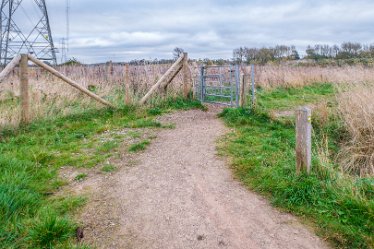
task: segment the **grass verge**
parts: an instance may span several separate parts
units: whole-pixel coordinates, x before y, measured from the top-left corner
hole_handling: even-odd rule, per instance
[[[156,115],[175,109],[203,108],[198,102],[178,98],[168,100],[150,108],[159,110],[158,114],[150,114],[150,109],[137,109],[133,107],[126,107],[116,110],[103,109],[86,111],[78,114],[45,120],[36,121],[27,126],[16,129],[4,129],[0,131],[0,248],[87,248],[75,245],[74,235],[77,225],[71,217],[75,210],[84,205],[85,201],[82,197],[71,197],[67,196],[58,198],[54,195],[65,183],[60,180],[58,176],[59,169],[64,166],[79,167],[92,167],[99,164],[112,155],[112,150],[118,146],[122,137],[118,137],[109,141],[97,139],[116,130],[126,128],[132,128],[163,127],[160,123],[153,120]],[[102,171],[109,172],[114,168],[105,167]],[[84,179],[85,175],[80,175],[78,180]]]
[[[318,234],[339,248],[374,248],[374,200],[373,196],[374,190],[373,179],[366,179],[356,178],[341,174],[331,158],[338,149],[338,144],[342,134],[338,119],[332,116],[323,126],[318,122],[314,122],[314,130],[313,173],[309,176],[295,174],[295,129],[292,119],[284,120],[276,120],[268,115],[270,109],[294,108],[296,104],[313,104],[331,96],[330,86],[326,84],[318,84],[307,87],[292,89],[278,89],[273,92],[261,92],[265,98],[260,99],[259,109],[255,112],[250,113],[243,109],[226,109],[221,115],[228,126],[234,128],[234,132],[228,136],[227,142],[221,145],[223,153],[228,155],[232,160],[232,166],[237,177],[248,187],[267,196],[275,206],[295,214],[315,226]],[[319,146],[327,135],[330,140],[324,146]],[[321,147],[325,152],[331,150],[322,157]],[[291,102],[286,102],[289,97]],[[308,97],[304,97],[307,91]],[[328,89],[327,94],[324,89]]]
[[[267,112],[271,110],[289,110],[303,104],[315,104],[321,100],[328,100],[334,96],[335,90],[333,85],[328,83],[315,83],[317,84],[309,85],[304,87],[298,88],[289,88],[283,87],[277,88],[271,91],[268,91],[260,89],[257,93],[257,103],[259,110]]]

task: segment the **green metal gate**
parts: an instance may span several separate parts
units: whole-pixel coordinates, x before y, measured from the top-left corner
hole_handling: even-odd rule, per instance
[[[239,107],[240,76],[240,69],[239,65],[230,65],[228,66],[202,66],[200,70],[200,76],[197,92],[198,96],[202,102],[207,103],[211,103],[233,107]]]

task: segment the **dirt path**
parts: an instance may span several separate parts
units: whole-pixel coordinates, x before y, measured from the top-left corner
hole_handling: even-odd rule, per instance
[[[134,166],[124,168],[110,178],[97,186],[98,194],[83,215],[82,219],[85,224],[85,241],[100,248],[168,249],[193,248],[234,248],[243,249],[272,248],[328,248],[323,242],[302,226],[290,215],[281,213],[271,208],[267,201],[257,195],[250,192],[234,179],[224,160],[216,155],[215,144],[216,140],[225,133],[226,129],[221,121],[216,118],[216,113],[193,110],[169,115],[161,119],[166,122],[176,123],[176,129],[161,131],[146,152],[139,156]]]

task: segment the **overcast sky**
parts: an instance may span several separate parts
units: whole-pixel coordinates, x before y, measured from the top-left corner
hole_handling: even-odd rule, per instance
[[[374,0],[315,0],[311,1],[301,0],[187,0],[81,0],[71,0],[71,38],[70,42],[71,48],[69,55],[87,63],[93,62],[118,61],[138,59],[172,58],[172,49],[179,46],[189,53],[191,58],[232,58],[232,49],[242,46],[257,47],[270,46],[278,44],[295,45],[302,51],[309,44],[321,43],[328,44],[340,43],[346,41],[356,41],[364,43],[374,43]],[[47,0],[52,30],[56,46],[60,46],[60,41],[65,35],[65,0]]]

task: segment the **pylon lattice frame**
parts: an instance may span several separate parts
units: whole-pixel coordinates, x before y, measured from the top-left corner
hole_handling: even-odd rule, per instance
[[[26,34],[22,31],[14,18],[14,15],[19,8],[23,1],[24,0],[2,0],[0,8],[0,17],[1,23],[0,27],[1,31],[0,44],[0,63],[5,65],[17,55],[23,53],[31,54],[40,60],[47,61],[55,65],[57,64],[56,53],[49,21],[48,13],[45,0],[32,0],[37,6],[41,13],[40,19],[38,19],[30,33]]]

